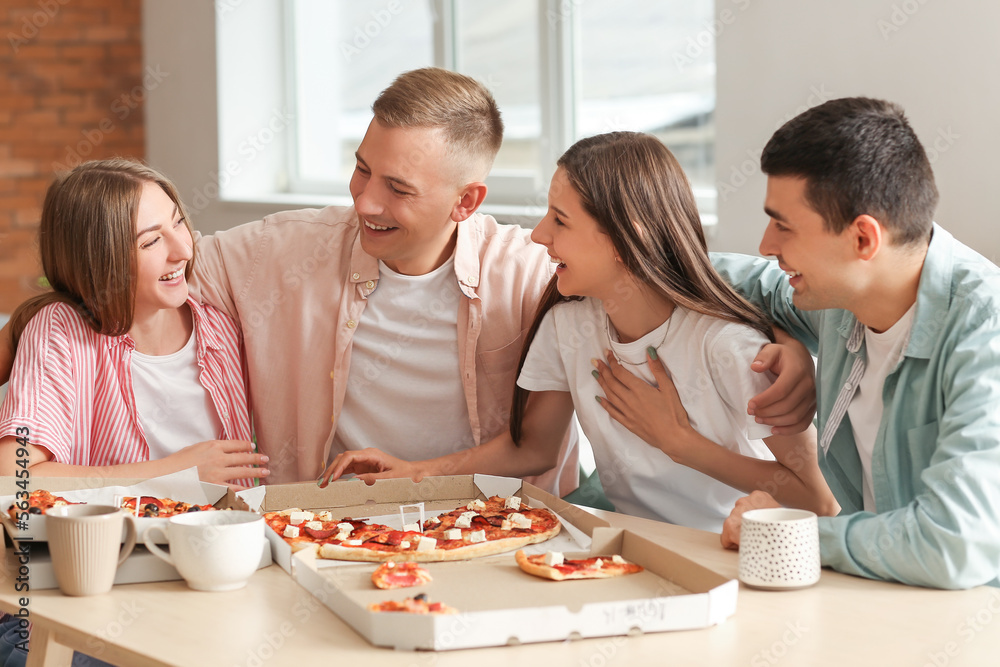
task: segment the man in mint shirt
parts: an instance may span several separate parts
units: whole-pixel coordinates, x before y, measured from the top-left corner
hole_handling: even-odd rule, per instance
[[[880,100],[851,98],[834,100],[805,112],[779,128],[764,149],[760,165],[768,177],[765,211],[770,218],[759,252],[776,257],[778,262],[722,253],[712,257],[719,271],[775,321],[818,355],[817,390],[820,466],[843,511],[819,520],[822,563],[844,573],[931,587],[959,588],[1000,582],[1000,269],[932,222],[938,196],[928,158],[899,106]],[[740,515],[747,509],[777,505],[769,495],[759,491],[737,503],[721,537],[729,548],[738,544]]]

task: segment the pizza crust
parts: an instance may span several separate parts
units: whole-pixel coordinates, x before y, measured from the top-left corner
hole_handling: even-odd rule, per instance
[[[377,551],[360,547],[345,547],[341,545],[327,543],[320,545],[319,558],[329,559],[368,562],[440,562],[464,560],[491,556],[549,540],[561,531],[561,524],[557,520],[553,527],[545,531],[467,545],[451,549],[436,549],[423,552],[409,550],[396,552]]]
[[[556,567],[536,562],[527,554],[522,549],[515,554],[516,561],[521,570],[529,574],[554,581],[597,579],[612,578],[642,571],[643,567],[630,563],[622,564],[608,563],[599,570],[587,569],[565,573]]]

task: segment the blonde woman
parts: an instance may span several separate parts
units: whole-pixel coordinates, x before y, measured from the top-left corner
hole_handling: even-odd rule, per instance
[[[0,474],[13,475],[27,464],[33,476],[151,477],[197,466],[201,480],[240,486],[267,475],[267,458],[253,452],[240,331],[226,315],[189,299],[187,283],[194,261],[192,234],[176,189],[164,176],[137,162],[117,159],[84,163],[56,180],[49,188],[43,207],[39,235],[43,269],[52,289],[17,308],[9,327],[17,353],[6,398],[0,410]]]

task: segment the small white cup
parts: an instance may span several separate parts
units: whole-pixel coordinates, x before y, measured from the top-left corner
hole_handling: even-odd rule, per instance
[[[143,542],[150,552],[174,566],[192,589],[203,591],[225,591],[243,588],[259,565],[265,540],[263,516],[251,512],[226,510],[188,513],[169,518],[166,529],[161,526],[152,526],[144,533]],[[155,543],[155,532],[163,533],[170,547],[169,554]]]
[[[134,522],[116,507],[92,504],[75,504],[53,507],[46,511],[47,533],[53,568],[59,589],[66,595],[82,596],[106,593],[111,589],[118,567],[132,551],[136,540],[136,531]],[[126,531],[124,546],[122,538],[123,521]]]
[[[769,508],[746,511],[742,516],[739,552],[739,566],[738,577],[741,582],[750,587],[767,590],[790,590],[808,587],[819,581],[821,567],[817,517],[815,513],[805,510],[781,508]]]

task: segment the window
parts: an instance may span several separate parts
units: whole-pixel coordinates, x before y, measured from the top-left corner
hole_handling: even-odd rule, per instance
[[[490,177],[486,211],[538,216],[557,157],[572,143],[582,137],[620,128],[654,133],[672,149],[690,177],[706,224],[715,220],[714,154],[715,45],[701,35],[713,22],[712,0],[678,0],[660,1],[506,0],[502,2],[463,0],[288,0],[281,18],[284,47],[284,91],[292,117],[281,180],[289,194],[346,196],[356,150],[370,121],[372,100],[402,71],[432,65],[454,69],[483,81],[496,97],[505,121],[505,140]]]

